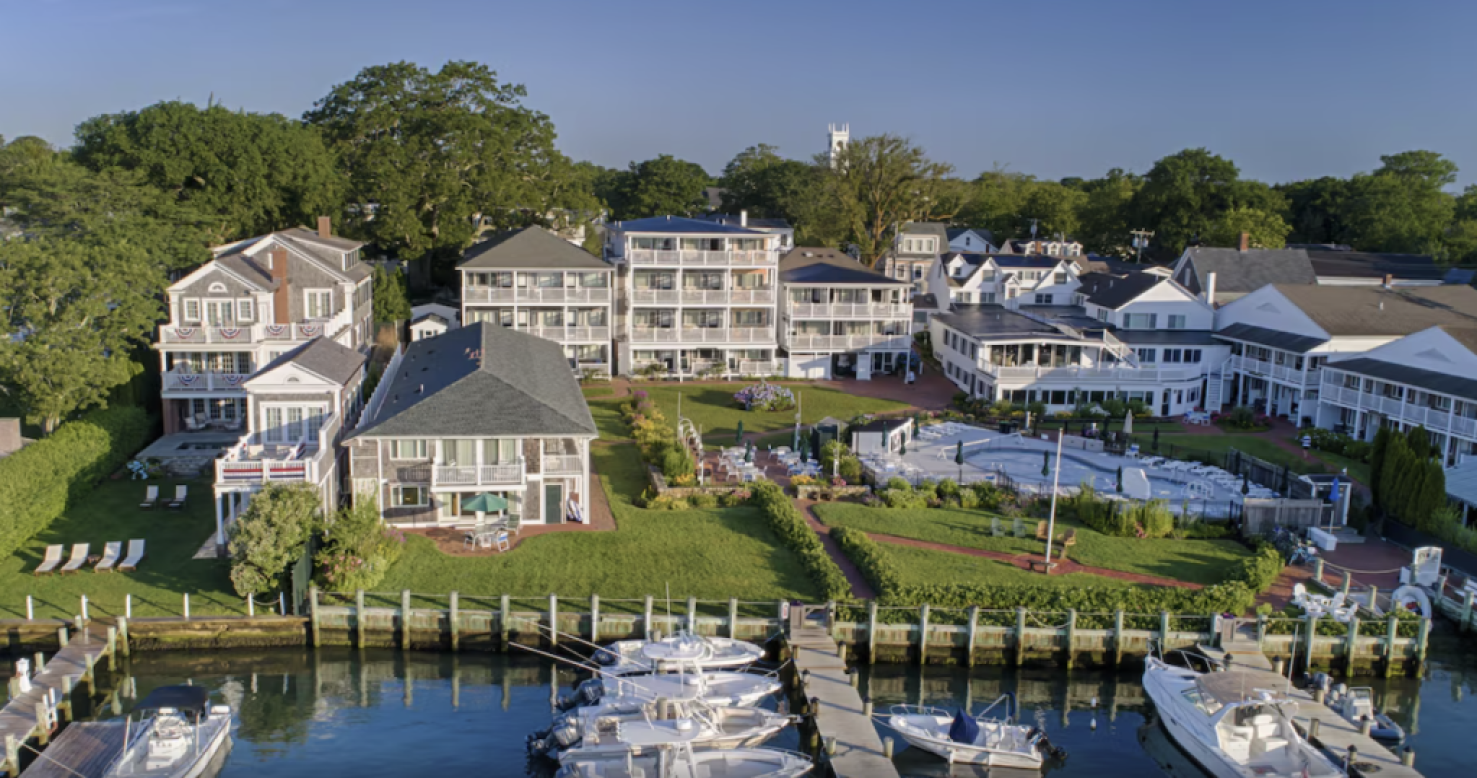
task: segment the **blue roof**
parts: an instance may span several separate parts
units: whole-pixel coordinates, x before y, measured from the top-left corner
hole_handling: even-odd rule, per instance
[[[681,217],[665,216],[615,222],[612,228],[617,231],[624,232],[701,234],[726,234],[749,235],[762,237],[766,234],[755,230],[696,219]]]

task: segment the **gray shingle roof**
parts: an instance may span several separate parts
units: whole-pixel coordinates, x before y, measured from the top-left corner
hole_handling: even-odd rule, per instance
[[[835,249],[808,247],[798,247],[783,255],[779,266],[781,278],[785,283],[834,285],[841,284],[907,286],[907,282],[891,278],[864,266],[855,259]]]
[[[1215,273],[1217,294],[1222,292],[1246,294],[1269,284],[1317,284],[1317,276],[1306,251],[1300,249],[1288,250],[1270,250],[1256,249],[1243,252],[1233,248],[1194,247],[1187,249],[1188,261],[1195,271],[1188,277],[1175,279],[1196,295],[1203,292],[1208,274]]]
[[[937,222],[907,222],[901,229],[900,234],[918,236],[934,236],[940,239],[939,251],[947,249],[948,237],[945,225]]]
[[[1215,332],[1217,336],[1247,342],[1291,352],[1305,353],[1328,341],[1324,339],[1300,335],[1238,322]]]
[[[1307,254],[1317,275],[1321,278],[1357,278],[1380,279],[1389,274],[1397,280],[1417,280],[1440,281],[1446,273],[1446,269],[1436,265],[1430,255],[1395,254],[1317,249],[1306,249]]]
[[[294,364],[343,386],[347,385],[359,373],[367,358],[358,351],[342,345],[328,338],[320,336],[283,354],[263,367],[259,373],[264,373],[286,364]]]
[[[392,382],[379,412],[354,436],[393,437],[522,437],[552,435],[598,435],[587,405],[561,346],[548,340],[482,321],[433,338],[410,344],[395,374],[384,379]]]
[[[1415,386],[1429,391],[1477,401],[1477,379],[1447,374],[1383,361],[1366,357],[1356,357],[1328,363],[1326,367],[1397,383]]]
[[[505,232],[473,245],[465,251],[459,267],[473,269],[514,269],[535,268],[590,270],[611,270],[612,266],[541,227],[531,226],[518,230]]]
[[[727,234],[763,237],[765,233],[740,227],[696,219],[672,216],[661,216],[617,222],[607,227],[622,232],[645,233],[704,234]]]
[[[1152,274],[1137,273],[1122,277],[1094,273],[1079,277],[1082,284],[1080,291],[1087,301],[1099,306],[1115,310],[1131,302],[1160,284],[1169,280]]]
[[[1403,336],[1438,325],[1477,326],[1477,289],[1460,286],[1410,287],[1389,289],[1379,286],[1310,286],[1277,284],[1276,289],[1331,336]]]

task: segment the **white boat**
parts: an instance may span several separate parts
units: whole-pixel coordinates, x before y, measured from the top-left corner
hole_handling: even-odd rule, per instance
[[[688,674],[671,674],[628,677],[606,677],[590,679],[580,684],[573,695],[560,699],[559,707],[564,710],[594,705],[618,698],[647,702],[663,699],[675,702],[700,701],[713,706],[751,707],[783,688],[777,677],[744,672],[722,671]]]
[[[567,712],[557,717],[550,729],[530,736],[529,749],[532,753],[558,757],[563,761],[574,755],[603,751],[630,751],[641,753],[663,745],[687,744],[706,749],[732,749],[758,746],[775,736],[793,721],[790,717],[763,709],[705,705],[701,702],[657,703],[618,698],[612,701]]]
[[[231,708],[223,705],[211,706],[206,689],[193,686],[170,686],[156,689],[136,705],[124,723],[124,743],[121,753],[104,774],[106,778],[120,778],[124,776],[142,776],[146,778],[198,778],[206,773],[214,758],[228,740],[232,714]],[[133,713],[141,714],[139,723],[132,722]]]
[[[961,709],[952,714],[943,709],[906,705],[893,706],[886,724],[912,746],[944,758],[950,763],[1039,770],[1045,758],[1052,750],[1043,733],[1035,727],[1015,723],[1007,716],[1003,718],[989,718],[986,714],[1003,700],[1009,705],[1010,698],[1006,694],[976,717]]]
[[[1377,710],[1374,704],[1373,691],[1371,687],[1358,687],[1350,688],[1342,684],[1337,684],[1326,697],[1326,704],[1337,712],[1341,716],[1356,726],[1360,726],[1365,719],[1371,720],[1370,736],[1378,740],[1387,741],[1397,744],[1404,742],[1405,732],[1393,719]]]
[[[628,752],[593,754],[572,759],[563,763],[555,778],[690,778],[694,776],[723,776],[727,778],[798,778],[811,771],[812,763],[808,757],[787,751],[767,748],[708,751],[694,751],[689,747],[676,746],[658,750],[653,753],[637,756]]]
[[[756,644],[730,638],[706,637],[684,631],[660,640],[635,640],[617,641],[597,651],[595,657],[604,672],[614,675],[623,675],[701,670],[718,670],[743,668],[763,658],[764,649]]]
[[[1171,665],[1156,656],[1147,659],[1143,685],[1168,733],[1192,759],[1215,778],[1336,778],[1344,773],[1299,735],[1291,720],[1298,705],[1279,688],[1268,688],[1269,674],[1236,671],[1201,673],[1191,669]]]

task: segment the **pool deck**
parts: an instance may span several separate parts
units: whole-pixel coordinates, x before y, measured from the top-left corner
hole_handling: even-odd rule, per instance
[[[226,449],[234,445],[240,440],[242,433],[222,432],[185,432],[165,435],[156,440],[138,454],[137,459],[209,458],[213,459]],[[199,446],[198,448],[181,449],[184,445]]]

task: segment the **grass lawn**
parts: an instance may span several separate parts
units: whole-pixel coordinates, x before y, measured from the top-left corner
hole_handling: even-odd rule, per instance
[[[746,432],[768,432],[791,427],[795,425],[795,411],[760,412],[744,410],[734,402],[733,395],[748,384],[737,381],[723,384],[662,384],[638,385],[635,390],[647,392],[671,423],[676,424],[678,399],[680,393],[682,415],[700,427],[706,441],[731,444],[741,419]],[[858,415],[904,410],[909,406],[900,402],[856,396],[825,387],[803,384],[786,384],[801,401],[802,423],[811,424],[828,416],[846,421]]]
[[[606,441],[625,441],[630,440],[628,427],[622,419],[620,413],[620,406],[625,399],[609,398],[605,399],[591,399],[586,401],[599,433],[599,440]]]
[[[70,617],[80,612],[80,595],[87,594],[92,616],[122,615],[125,595],[132,593],[134,616],[181,615],[183,592],[191,593],[191,614],[245,613],[245,603],[231,588],[228,563],[222,560],[193,560],[193,555],[214,531],[214,512],[209,481],[188,481],[190,497],[183,511],[138,509],[144,494],[145,481],[105,480],[80,505],[75,505],[14,554],[0,560],[0,618],[25,618],[25,596],[33,595],[37,617]],[[32,576],[49,544],[70,544],[91,543],[90,554],[100,556],[107,541],[125,541],[137,538],[146,540],[147,555],[135,572],[95,573],[89,567],[71,575]],[[172,494],[177,481],[166,479],[146,482],[160,486],[160,492]]]
[[[596,384],[582,387],[582,394],[587,398],[610,396],[615,394],[614,386],[606,384]]]
[[[495,596],[505,593],[526,597],[546,596],[551,593],[572,597],[637,598],[650,594],[662,598],[669,584],[672,598],[726,599],[732,597],[753,601],[772,601],[783,598],[814,599],[819,596],[796,557],[773,536],[756,508],[744,507],[673,512],[640,510],[630,500],[644,488],[642,466],[632,445],[593,446],[592,457],[608,495],[619,529],[613,532],[578,532],[549,534],[528,539],[508,554],[489,557],[452,557],[440,553],[429,540],[412,536],[402,557],[376,589],[382,591],[411,590],[418,593],[458,591],[469,596]]]
[[[1113,570],[1166,577],[1194,583],[1209,584],[1221,582],[1248,553],[1239,542],[1228,540],[1192,540],[1119,538],[1104,535],[1073,521],[1057,520],[1057,534],[1069,528],[1077,529],[1077,543],[1069,550],[1069,557],[1081,564]],[[1011,537],[1012,521],[1001,519],[1007,537],[992,537],[990,516],[980,511],[941,508],[916,510],[872,508],[853,503],[824,503],[813,506],[817,515],[825,524],[957,546],[1010,553],[1040,553],[1044,546],[1034,538],[1037,519],[1022,519],[1029,536],[1025,538]]]
[[[1370,478],[1370,468],[1369,464],[1351,459],[1342,455],[1319,451],[1314,451],[1312,455],[1328,464],[1334,469],[1347,468],[1349,476],[1356,481],[1368,486]]]
[[[1027,586],[1074,589],[1088,587],[1126,588],[1136,585],[1122,580],[1082,573],[1047,575],[1031,572],[1004,562],[948,552],[914,548],[885,544],[879,544],[900,572],[904,583],[911,586],[936,584],[941,581],[965,585]]]

